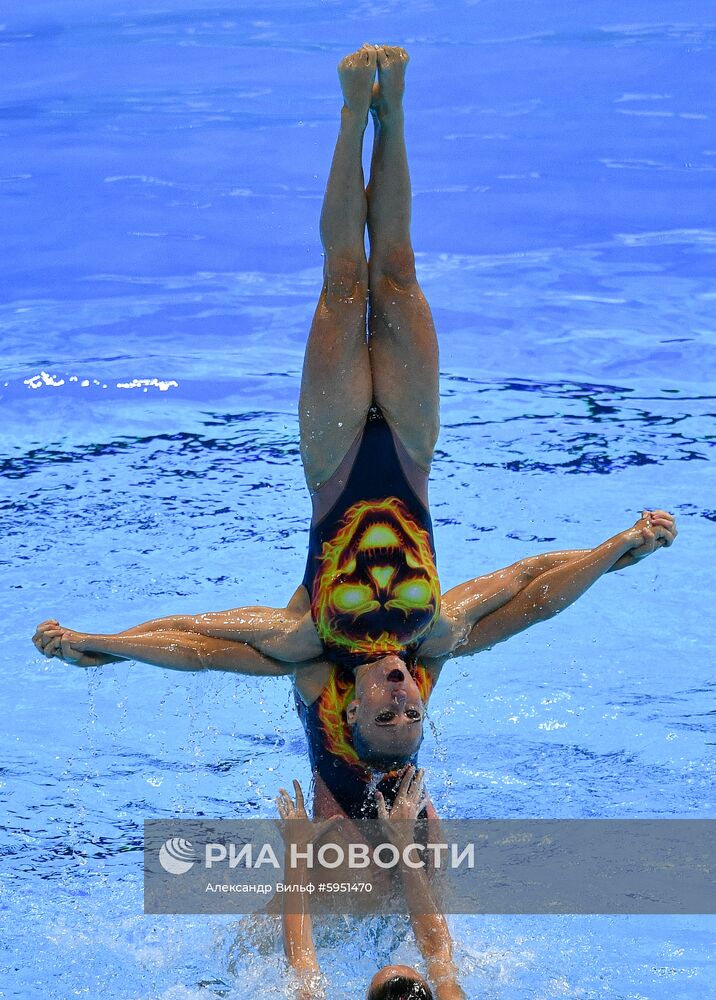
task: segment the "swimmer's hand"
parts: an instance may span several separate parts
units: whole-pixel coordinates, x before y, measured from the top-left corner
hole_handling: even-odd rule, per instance
[[[636,563],[660,548],[671,547],[678,533],[673,515],[665,511],[659,510],[650,511],[644,510],[641,517],[633,527],[624,532],[624,536],[632,543],[629,551],[623,555],[614,568],[619,569]]]
[[[283,838],[286,845],[292,844],[303,845],[317,841],[343,818],[340,813],[322,822],[312,822],[307,816],[302,789],[298,780],[293,779],[293,784],[295,795],[295,802],[284,788],[280,788],[276,803],[280,818],[279,827]]]
[[[118,661],[120,658],[112,655],[84,651],[81,646],[88,638],[86,634],[67,629],[61,626],[57,620],[46,620],[38,625],[32,640],[38,651],[49,658],[56,658],[76,666],[85,667],[95,667]]]
[[[424,769],[417,770],[413,765],[408,765],[404,770],[398,793],[392,805],[389,809],[382,794],[377,790],[376,797],[379,823],[382,831],[396,847],[413,840],[414,823],[425,805]]]

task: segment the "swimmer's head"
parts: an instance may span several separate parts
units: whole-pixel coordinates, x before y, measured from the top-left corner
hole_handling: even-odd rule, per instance
[[[425,708],[420,691],[404,660],[393,653],[369,663],[361,664],[355,671],[355,699],[347,706],[346,719],[351,728],[353,747],[361,760],[366,764],[380,770],[390,770],[404,765],[409,762],[418,749],[422,740]]]
[[[433,1000],[433,992],[425,979],[412,967],[397,965],[382,967],[372,979],[365,1000]]]

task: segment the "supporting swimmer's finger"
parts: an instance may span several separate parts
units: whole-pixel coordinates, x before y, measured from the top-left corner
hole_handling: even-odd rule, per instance
[[[396,801],[400,797],[407,798],[409,788],[415,773],[415,767],[412,765],[408,765],[403,773],[396,797]]]
[[[419,779],[416,775],[411,787],[408,801],[416,817],[420,809],[421,803],[425,796],[424,784],[422,775]]]
[[[658,522],[652,525],[655,534],[658,542],[666,542],[668,545],[672,543],[676,534],[676,528],[674,524]]]
[[[279,795],[276,801],[282,816],[282,818],[287,819],[294,813],[294,804],[289,794],[285,789],[281,788],[279,791]]]
[[[424,769],[415,769],[414,767],[414,772],[412,778],[408,791],[408,795],[413,795],[415,787],[419,784]]]
[[[378,818],[387,821],[389,817],[384,797],[380,791],[375,791],[375,797],[377,806]]]
[[[296,802],[297,808],[301,811],[305,812],[305,807],[304,798],[301,786],[297,779],[293,779],[293,784],[296,796]]]
[[[52,644],[55,643],[62,638],[62,633],[61,633],[50,636],[42,636],[39,640],[41,645],[43,649],[46,648]]]
[[[420,768],[416,773],[410,789],[410,797],[414,802],[418,802],[423,797],[424,789],[424,778],[425,774],[424,769]]]

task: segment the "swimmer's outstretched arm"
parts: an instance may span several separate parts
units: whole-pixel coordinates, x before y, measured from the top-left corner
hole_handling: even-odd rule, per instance
[[[110,662],[133,660],[168,669],[183,671],[212,670],[259,676],[280,676],[294,673],[297,666],[267,656],[246,643],[232,642],[193,633],[179,631],[157,630],[145,634],[121,635],[97,635],[59,628],[59,634],[54,634],[42,646],[39,640],[34,640],[36,647],[48,657],[57,657],[68,663],[83,667],[100,666]]]
[[[421,648],[425,656],[466,655],[488,647],[558,613],[578,598],[603,574],[633,565],[660,547],[670,547],[677,533],[673,516],[663,511],[646,512],[633,527],[593,549],[554,552],[527,558],[505,569],[470,581],[446,593],[443,598],[443,611],[435,635],[430,635]]]
[[[286,608],[247,607],[196,615],[175,615],[152,620],[116,634],[100,636],[106,647],[106,640],[134,640],[134,645],[141,641],[143,649],[151,645],[151,636],[156,633],[181,634],[185,634],[221,640],[225,642],[248,646],[272,659],[294,664],[311,660],[321,655],[322,649],[309,611],[305,611],[292,600]],[[63,632],[72,632],[53,619],[38,624],[33,641],[38,649],[46,655],[52,655],[50,644],[56,641]],[[91,646],[85,641],[85,649],[89,652],[110,654],[109,650]],[[117,653],[120,649],[132,648],[132,643],[117,646]],[[84,641],[93,638],[87,633],[79,633]],[[193,641],[188,637],[187,645]]]

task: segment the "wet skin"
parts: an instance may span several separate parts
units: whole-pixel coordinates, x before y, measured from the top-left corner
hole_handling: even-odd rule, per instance
[[[392,654],[372,662],[360,665],[355,672],[355,698],[347,708],[346,717],[350,725],[358,725],[364,740],[378,752],[397,752],[409,756],[417,750],[421,742],[425,709],[418,686],[400,657]]]

